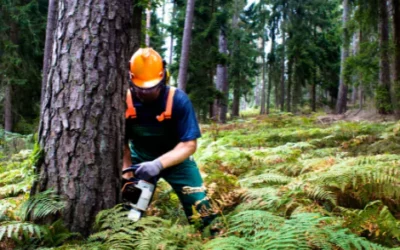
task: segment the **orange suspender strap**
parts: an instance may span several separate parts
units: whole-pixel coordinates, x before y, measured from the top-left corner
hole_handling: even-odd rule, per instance
[[[136,109],[134,108],[132,96],[130,89],[127,90],[126,99],[127,107],[125,117],[127,118],[125,119],[136,118]]]
[[[172,115],[173,100],[176,88],[174,87],[170,87],[170,89],[168,95],[166,106],[166,110],[160,114],[160,115],[156,117],[159,122],[163,121],[165,119],[171,119]]]

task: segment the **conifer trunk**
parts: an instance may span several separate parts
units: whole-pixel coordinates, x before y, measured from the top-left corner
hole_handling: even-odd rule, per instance
[[[7,76],[3,76],[6,80],[5,92],[4,105],[4,127],[5,131],[12,132],[13,130],[13,118],[14,120],[12,109],[13,111],[13,90],[12,83],[8,81],[7,80]],[[13,44],[17,46],[19,42],[18,35],[18,27],[14,20],[11,20],[10,27],[10,39],[12,43]]]
[[[38,180],[32,188],[32,195],[45,190],[51,189],[64,198],[67,203],[61,217],[70,230],[87,236],[97,213],[104,209],[111,208],[120,201],[119,197],[125,122],[124,115],[125,107],[124,98],[127,87],[127,66],[132,50],[130,46],[132,18],[132,0],[118,0],[114,1],[94,0],[89,2],[58,0],[58,21],[55,28],[56,35],[53,45],[52,60],[42,104],[39,137],[39,142],[43,150],[44,158],[38,169]]]
[[[171,28],[170,40],[170,44],[169,49],[170,49],[169,53],[170,51],[169,58],[169,65],[173,64],[172,63],[173,57],[174,41],[174,36],[173,31]],[[176,6],[176,4],[174,0],[173,2],[172,19],[175,18]]]
[[[216,86],[218,91],[220,91],[224,97],[228,98],[228,77],[227,68],[226,64],[218,64],[217,67],[217,74],[216,72],[217,77]],[[227,104],[227,100],[224,99],[226,98],[219,98],[218,103],[215,115],[218,116],[221,123],[225,123],[226,121]],[[223,55],[227,56],[227,41],[225,32],[221,28],[219,38],[219,52]]]
[[[393,37],[395,50],[394,61],[394,73],[393,71],[394,78],[392,95],[393,97],[393,102],[394,112],[396,116],[397,119],[400,119],[400,1],[398,0],[392,0],[393,16],[393,32],[394,30]]]
[[[287,91],[286,108],[287,112],[291,112],[291,102],[292,97],[291,93],[292,89],[292,72],[293,60],[294,59],[290,58],[288,64],[288,80]]]
[[[145,43],[147,47],[150,47],[150,37],[151,21],[151,1],[149,0],[148,5],[146,9],[146,30]]]
[[[238,87],[235,87],[234,90],[233,96],[232,109],[232,113],[231,111],[232,117],[237,117],[239,116],[240,102],[240,91]]]
[[[280,109],[283,113],[284,110],[285,98],[285,59],[286,39],[286,35],[284,25],[282,24],[282,52],[281,71],[280,92]],[[285,13],[283,18],[284,18],[283,22],[285,22],[286,17]]]
[[[387,0],[379,0],[379,44],[380,48],[379,79],[379,84],[376,90],[376,103],[379,114],[387,114],[392,112],[391,98],[390,93],[390,73],[389,50],[389,22],[387,4]]]
[[[347,109],[347,97],[348,87],[346,82],[345,81],[344,72],[345,62],[349,54],[349,35],[347,27],[347,22],[348,24],[350,14],[349,5],[349,0],[343,0],[343,17],[342,21],[343,31],[343,44],[341,50],[341,64],[340,75],[339,86],[338,97],[336,105],[336,113],[341,114],[345,113]]]
[[[56,0],[49,0],[48,9],[47,23],[46,30],[46,36],[44,52],[43,63],[42,77],[41,98],[41,103],[43,99],[45,94],[46,87],[46,83],[48,79],[48,72],[50,67],[52,51],[54,39],[54,33],[56,25],[57,19],[57,7],[58,5]]]
[[[275,52],[275,37],[274,33],[275,31],[273,28],[271,31],[271,49],[268,64],[268,71],[269,69],[268,76],[268,83],[267,98],[266,96],[267,102],[266,114],[269,114],[270,112],[270,105],[271,101],[270,100],[272,88],[273,80],[272,82],[273,74],[273,65],[275,62],[274,54]]]
[[[262,84],[261,99],[261,103],[260,114],[266,114],[265,105],[266,93],[265,88],[266,90],[266,81],[265,76],[266,72],[265,51],[265,37],[263,33],[262,40],[262,44],[261,48],[262,52],[261,51],[262,59]]]
[[[181,90],[186,91],[187,79],[187,73],[189,62],[189,54],[191,39],[191,33],[192,29],[194,12],[195,0],[188,0],[187,3],[185,22],[184,31],[182,42],[182,46],[180,63],[178,81],[178,86]]]
[[[10,132],[12,132],[13,128],[13,124],[12,105],[12,86],[11,84],[7,84],[5,88],[4,110],[4,112],[5,118],[4,116],[5,121],[4,125],[5,131]]]

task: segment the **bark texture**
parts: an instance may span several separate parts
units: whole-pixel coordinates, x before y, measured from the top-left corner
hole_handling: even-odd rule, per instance
[[[189,52],[191,40],[191,37],[193,21],[194,12],[195,0],[188,0],[187,3],[185,22],[184,31],[182,42],[182,48],[181,53],[180,64],[178,80],[178,86],[181,90],[186,91],[187,79],[187,73],[189,61]]]
[[[131,51],[130,45],[132,17],[132,1],[128,0],[107,1],[103,0],[59,0],[58,5],[58,18],[55,31],[51,63],[42,104],[42,116],[39,133],[40,143],[44,151],[44,161],[38,166],[39,178],[32,190],[32,194],[49,189],[53,189],[66,200],[66,207],[61,217],[70,230],[88,235],[96,214],[101,210],[112,207],[120,200],[119,189],[124,138],[124,114],[125,108],[124,97],[127,86],[127,65]]]
[[[345,62],[347,58],[349,55],[349,35],[347,29],[347,24],[349,20],[349,0],[343,0],[343,17],[342,21],[343,31],[343,44],[341,50],[341,62],[340,77],[339,84],[338,97],[336,105],[336,113],[341,114],[345,113],[347,108],[347,97],[348,87],[346,82],[345,81],[344,72]]]

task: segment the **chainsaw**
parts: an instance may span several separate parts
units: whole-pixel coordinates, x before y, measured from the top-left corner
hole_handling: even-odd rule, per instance
[[[131,221],[137,222],[142,216],[146,211],[149,205],[155,189],[155,185],[156,181],[153,182],[145,181],[135,177],[133,177],[124,183],[122,189],[122,196],[124,203],[125,209],[129,210],[128,217]],[[135,172],[139,165],[134,165],[124,170],[123,169],[122,174],[130,172]]]

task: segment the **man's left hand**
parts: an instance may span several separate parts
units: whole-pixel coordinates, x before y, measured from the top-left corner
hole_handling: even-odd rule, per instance
[[[163,168],[162,164],[160,160],[157,159],[155,160],[141,163],[139,167],[135,172],[135,177],[147,181],[156,176],[160,174],[160,173]]]

